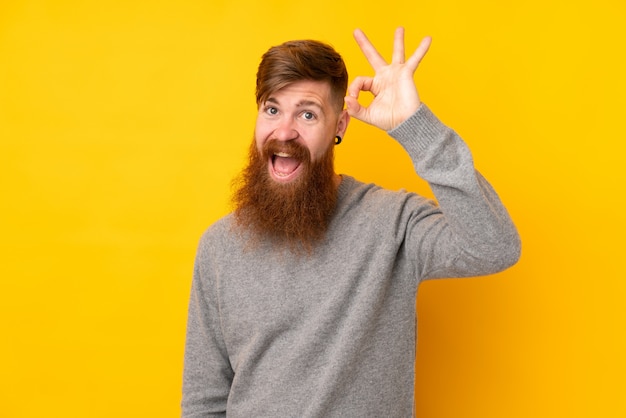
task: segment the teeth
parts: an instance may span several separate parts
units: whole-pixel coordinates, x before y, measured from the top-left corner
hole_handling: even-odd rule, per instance
[[[283,152],[278,152],[274,154],[275,156],[284,157],[290,157],[290,154]]]

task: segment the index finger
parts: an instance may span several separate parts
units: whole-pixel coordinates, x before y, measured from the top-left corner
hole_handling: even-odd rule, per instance
[[[361,29],[355,29],[354,33],[354,37],[361,50],[372,67],[376,71],[382,67],[387,65],[387,63],[384,59],[378,52]]]

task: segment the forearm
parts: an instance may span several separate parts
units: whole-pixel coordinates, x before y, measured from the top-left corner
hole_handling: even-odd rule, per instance
[[[389,133],[393,137],[400,142],[412,159],[415,169],[419,176],[428,181],[436,197],[445,218],[445,233],[439,235],[449,235],[446,245],[454,245],[469,259],[480,267],[474,267],[470,274],[483,274],[501,270],[515,263],[519,257],[520,247],[520,240],[516,229],[500,199],[488,182],[475,170],[471,153],[462,139],[451,129],[442,124],[426,106],[422,105],[416,113]]]

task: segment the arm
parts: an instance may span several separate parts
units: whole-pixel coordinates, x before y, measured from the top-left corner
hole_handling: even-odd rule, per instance
[[[443,215],[430,220],[424,225],[417,219],[410,221],[407,230],[407,242],[414,243],[421,268],[420,277],[425,278],[473,276],[495,273],[513,265],[520,257],[520,241],[517,231],[499,197],[484,177],[474,168],[472,156],[466,144],[453,130],[441,123],[426,105],[422,104],[415,114],[388,133],[402,145],[412,159],[416,172],[428,182],[436,197]]]
[[[434,217],[427,222],[409,221],[406,240],[415,246],[422,270],[420,276],[424,278],[447,277],[487,274],[502,270],[516,262],[519,257],[520,243],[517,232],[498,196],[487,182],[474,168],[471,153],[460,137],[452,130],[441,123],[420,100],[413,78],[414,73],[431,44],[430,38],[425,38],[410,58],[404,62],[404,31],[400,27],[395,34],[392,62],[388,65],[361,31],[355,31],[355,39],[376,73],[374,77],[357,77],[349,87],[346,103],[351,116],[385,130],[401,144],[410,155],[417,173],[429,183],[440,205],[443,215]],[[358,104],[359,91],[369,91],[375,96],[368,108]]]
[[[208,254],[208,238],[205,234],[197,252],[189,306],[184,363],[182,409],[182,417],[187,418],[211,417],[226,416],[226,406],[233,374],[228,357],[219,324],[219,313],[214,284],[211,280],[210,267],[211,263]]]

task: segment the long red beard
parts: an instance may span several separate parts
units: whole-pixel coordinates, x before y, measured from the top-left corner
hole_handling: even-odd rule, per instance
[[[318,161],[311,161],[310,153],[307,148],[293,141],[281,142],[271,140],[265,143],[262,152],[259,152],[254,140],[250,149],[248,165],[233,183],[234,189],[232,200],[235,207],[235,218],[237,226],[244,231],[251,230],[254,245],[257,240],[273,240],[277,246],[296,252],[310,252],[325,235],[335,209],[337,198],[337,188],[334,182],[334,147],[330,146],[324,156]],[[268,171],[268,160],[277,150],[286,151],[301,162],[300,173],[296,179],[288,183],[279,183],[272,179]]]

